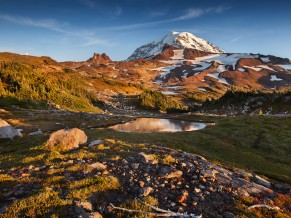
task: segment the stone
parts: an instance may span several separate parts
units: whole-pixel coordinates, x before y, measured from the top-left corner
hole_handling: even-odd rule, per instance
[[[177,198],[177,202],[182,203],[187,199],[187,195],[182,195]]]
[[[107,166],[99,162],[97,162],[92,164],[89,166],[99,171],[101,171],[106,170]]]
[[[103,218],[103,216],[98,212],[93,212],[89,214],[89,218]]]
[[[233,218],[236,216],[234,214],[229,212],[225,212],[224,215],[225,218]]]
[[[93,140],[95,141],[91,141],[88,145],[90,147],[101,144],[105,141],[101,140]]]
[[[184,173],[180,170],[176,170],[170,173],[170,174],[166,176],[167,179],[174,178],[178,178],[182,176],[183,174]]]
[[[28,135],[32,136],[35,135],[41,135],[44,133],[40,130],[42,129],[38,129],[37,131],[29,133]]]
[[[81,130],[77,128],[72,128],[74,129],[62,129],[52,133],[49,139],[45,144],[45,147],[49,149],[49,150],[66,151],[74,149],[79,147],[80,144],[83,144],[87,142],[87,137],[85,133]]]
[[[202,191],[198,188],[194,188],[195,193],[200,193]]]
[[[169,178],[167,179],[172,178],[178,178],[182,176],[183,174],[183,172],[179,170],[173,169],[169,167],[165,166],[167,167],[162,167],[159,171],[159,176]]]
[[[201,172],[201,176],[202,174],[204,178],[215,178],[215,173],[214,175],[215,172],[211,170],[207,169],[208,170],[202,170]]]
[[[138,153],[142,156],[142,161],[145,163],[152,164],[156,164],[159,162],[156,160],[155,159],[152,155],[148,155],[143,152],[140,152],[142,153]]]
[[[131,163],[131,167],[134,171],[135,170],[139,168],[139,163],[133,163],[132,165]]]
[[[0,138],[8,138],[12,139],[17,136],[22,137],[22,133],[20,132],[23,130],[13,128],[13,127],[4,120],[0,118]]]
[[[144,187],[140,189],[140,196],[146,197],[147,196],[153,191],[153,188],[149,187]]]
[[[256,183],[257,183],[265,187],[270,188],[271,188],[271,186],[272,184],[268,181],[262,178],[257,175],[255,175]]]
[[[91,203],[87,201],[85,202],[77,202],[74,204],[78,207],[83,209],[88,212],[92,212],[93,211],[93,207]]]

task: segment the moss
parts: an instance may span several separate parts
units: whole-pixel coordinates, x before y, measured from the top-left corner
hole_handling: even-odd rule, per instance
[[[85,179],[77,181],[72,181],[74,182],[70,183],[69,187],[71,191],[68,195],[70,198],[79,199],[86,199],[95,192],[103,192],[111,190],[117,190],[121,188],[121,187],[117,178],[112,176],[106,176],[108,177],[102,176],[96,176],[92,177],[86,178]]]
[[[70,201],[61,199],[58,194],[59,193],[51,191],[47,191],[24,199],[23,199],[15,201],[12,205],[7,208],[5,213],[0,215],[1,218],[24,217],[43,217],[55,214],[58,214],[64,216],[65,212],[65,208],[72,204]]]
[[[167,156],[163,158],[162,163],[166,165],[171,165],[171,164],[176,162],[175,157],[174,159],[171,155],[167,155]]]

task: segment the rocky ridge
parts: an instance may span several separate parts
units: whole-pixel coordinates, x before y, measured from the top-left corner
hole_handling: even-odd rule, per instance
[[[147,44],[143,45],[135,50],[133,54],[128,58],[128,60],[132,60],[140,58],[146,58],[150,59],[155,57],[156,56],[161,53],[165,45],[168,45],[173,46],[178,49],[182,49],[189,48],[211,53],[224,53],[224,51],[219,48],[211,43],[190,33],[186,32],[171,32],[163,37],[162,39],[156,40]]]

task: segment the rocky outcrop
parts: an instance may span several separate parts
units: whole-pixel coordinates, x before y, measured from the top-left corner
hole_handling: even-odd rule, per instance
[[[184,58],[187,59],[192,60],[198,57],[206,56],[207,55],[211,53],[207,52],[206,52],[194,49],[186,48],[185,47],[183,54],[184,54]]]
[[[254,67],[259,65],[263,65],[264,63],[257,59],[253,58],[242,58],[240,59],[239,59],[236,65],[236,68],[242,68],[246,66],[249,66]]]
[[[74,149],[79,147],[80,144],[83,144],[87,142],[87,137],[85,133],[81,130],[77,128],[72,128],[74,129],[67,129],[69,130],[62,129],[52,133],[48,141],[46,142],[45,147],[49,149],[49,150],[66,151]]]
[[[21,131],[20,129],[16,129],[14,128],[4,120],[3,121],[0,117],[0,140],[1,138],[5,139],[3,138],[8,138],[12,139],[17,136],[23,137],[22,136]]]
[[[107,153],[103,150],[93,147],[85,146],[83,151],[92,154],[96,151],[96,157],[103,152],[102,162],[95,162],[94,158],[89,158],[85,156],[81,159],[74,155],[69,157],[73,159],[64,159],[60,165],[34,166],[7,169],[4,173],[16,179],[23,178],[47,178],[53,170],[63,176],[62,182],[64,186],[59,190],[60,196],[75,203],[69,207],[67,217],[109,217],[113,216],[118,212],[109,208],[113,205],[118,205],[131,199],[141,199],[145,197],[155,199],[161,209],[191,214],[200,214],[204,217],[239,217],[240,213],[235,206],[237,200],[243,198],[256,198],[261,202],[272,205],[279,193],[290,194],[290,184],[274,184],[265,179],[242,170],[223,167],[210,162],[201,156],[154,145],[142,145],[134,144],[130,146],[126,145],[127,149],[110,141],[105,140],[104,145],[109,148]],[[89,190],[93,187],[98,186],[94,179],[98,178],[102,180],[108,177],[115,178],[122,188],[118,190],[105,191],[88,193],[90,197],[87,201],[76,201],[67,193],[73,193],[67,184],[82,184],[80,190]],[[31,195],[36,186],[35,183],[23,183],[4,188],[4,199],[15,200]],[[170,155],[176,161],[166,165],[162,160]],[[118,158],[111,158],[114,151]],[[288,208],[280,208],[288,213]],[[70,172],[73,168],[81,170]],[[99,201],[101,195],[103,201]],[[39,183],[39,188],[43,187]],[[156,164],[151,163],[155,160]]]
[[[164,47],[162,52],[153,58],[155,60],[167,60],[171,58],[174,54],[174,51],[173,50],[177,49],[176,47],[169,45],[166,44]]]
[[[94,53],[93,57],[87,60],[88,63],[93,64],[99,65],[102,64],[106,64],[112,62],[112,61],[109,56],[108,56],[104,53],[100,54],[96,53]]]

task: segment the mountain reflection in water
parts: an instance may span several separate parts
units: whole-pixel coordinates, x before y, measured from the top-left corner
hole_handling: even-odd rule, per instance
[[[204,123],[191,122],[178,120],[167,119],[149,118],[138,118],[138,119],[123,124],[119,124],[114,126],[108,127],[118,131],[129,132],[147,133],[158,132],[173,132],[192,131],[197,130],[205,128],[208,125]]]

